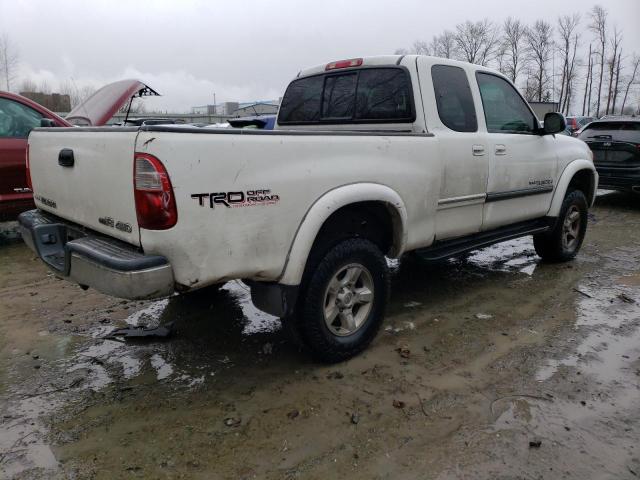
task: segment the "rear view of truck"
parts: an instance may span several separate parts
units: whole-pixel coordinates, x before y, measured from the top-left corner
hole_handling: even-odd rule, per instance
[[[149,298],[165,296],[174,291],[172,267],[161,255],[144,255],[140,246],[140,227],[162,229],[171,228],[177,222],[177,213],[171,184],[162,164],[150,155],[134,155],[137,129],[92,129],[93,134],[77,128],[67,129],[56,128],[31,134],[27,165],[29,177],[32,183],[37,210],[26,212],[19,217],[22,234],[26,242],[56,274],[85,286],[90,285],[105,293],[120,297],[135,298]]]

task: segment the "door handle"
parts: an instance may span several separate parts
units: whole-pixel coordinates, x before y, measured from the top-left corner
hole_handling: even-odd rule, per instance
[[[485,151],[484,146],[482,145],[473,145],[472,148],[472,152],[474,156],[480,156],[484,155]]]
[[[499,144],[495,145],[495,154],[498,155],[506,155],[507,151],[506,146],[502,144]]]
[[[72,149],[64,148],[59,152],[58,163],[60,166],[67,167],[74,167],[74,153]]]

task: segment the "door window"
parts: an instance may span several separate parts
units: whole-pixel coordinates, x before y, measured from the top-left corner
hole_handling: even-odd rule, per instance
[[[476,76],[480,91],[488,132],[495,133],[534,133],[537,129],[537,120],[525,101],[510,83],[497,75],[477,72]]]
[[[443,124],[454,131],[463,132],[473,132],[477,131],[477,119],[472,95],[466,73],[462,68],[453,66],[443,65],[434,65],[431,70],[437,107],[439,116]]]
[[[0,138],[27,138],[30,131],[34,128],[39,127],[43,115],[29,107],[15,101],[4,98],[0,98]]]

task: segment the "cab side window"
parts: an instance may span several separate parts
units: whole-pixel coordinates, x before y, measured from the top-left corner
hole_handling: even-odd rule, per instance
[[[27,138],[32,129],[40,126],[42,115],[33,109],[15,101],[3,98],[0,98],[0,138]]]
[[[431,70],[438,113],[443,124],[450,129],[459,132],[473,132],[477,131],[477,119],[471,91],[466,73],[462,68],[448,65],[434,65]]]
[[[537,129],[537,120],[523,99],[511,84],[501,77],[492,74],[477,72],[476,76],[481,96],[488,132],[493,133],[534,133]]]

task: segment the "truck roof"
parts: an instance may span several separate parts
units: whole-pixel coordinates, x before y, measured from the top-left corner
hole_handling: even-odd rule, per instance
[[[429,63],[433,63],[459,66],[465,68],[472,67],[477,70],[490,71],[500,74],[494,70],[483,66],[461,61],[432,56],[418,55],[378,55],[380,56],[354,57],[353,59],[343,60],[342,59],[313,66],[304,69],[299,72],[296,78],[300,78],[325,72],[328,65],[339,62],[353,60],[362,61],[356,66],[380,66],[405,65],[418,57],[422,57],[428,59]]]

